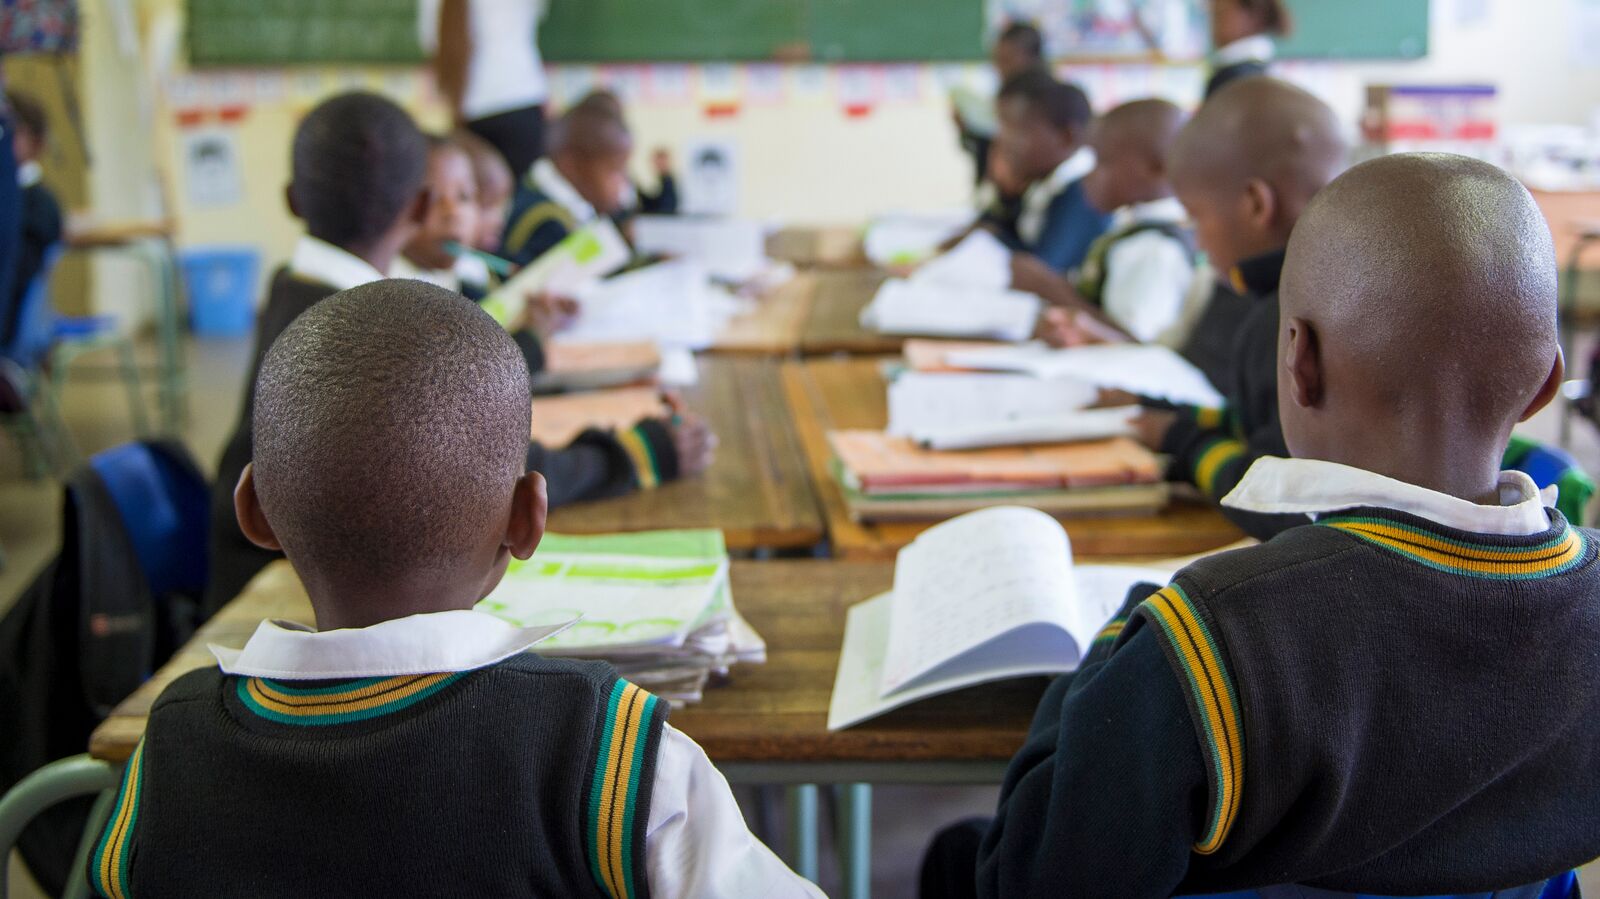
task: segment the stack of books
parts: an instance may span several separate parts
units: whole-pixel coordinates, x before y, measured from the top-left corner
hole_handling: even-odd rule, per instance
[[[1007,504],[1024,505],[1056,515],[1128,514],[1153,513],[1167,505],[1168,491],[1157,456],[1127,437],[1068,443],[993,448],[970,451],[942,451],[923,448],[911,438],[880,431],[845,430],[828,433],[839,481],[852,519],[865,522],[938,520],[991,506]]]
[[[513,561],[501,583],[478,607],[522,628],[571,623],[535,647],[543,656],[603,660],[614,665],[622,676],[677,706],[699,701],[710,679],[727,675],[734,664],[765,662],[765,643],[736,610],[729,585],[729,560],[720,530],[681,530],[593,536],[546,535],[537,553],[528,561]]]

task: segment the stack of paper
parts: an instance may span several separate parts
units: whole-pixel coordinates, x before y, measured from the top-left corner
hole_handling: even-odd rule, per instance
[[[829,730],[845,728],[916,700],[982,683],[1016,677],[1074,671],[1103,626],[1122,607],[1131,587],[1141,582],[1166,584],[1172,570],[1073,565],[1070,542],[1058,523],[1032,509],[1009,507],[978,512],[932,527],[898,554],[892,591],[850,608],[829,714]]]
[[[701,265],[712,278],[727,283],[742,285],[756,282],[764,289],[775,287],[794,274],[793,266],[775,262],[766,256],[766,230],[756,222],[730,218],[675,216],[638,216],[633,221],[634,247],[641,253],[689,260]]]
[[[531,439],[548,447],[564,447],[587,429],[621,430],[631,427],[643,419],[671,415],[658,389],[648,386],[603,390],[534,398],[532,414]]]
[[[1116,436],[1132,436],[1129,422],[1137,408],[1087,409],[1097,398],[1098,390],[1077,380],[1046,380],[1025,375],[1003,374],[924,373],[912,371],[898,377],[888,386],[889,434],[909,438],[924,448],[948,450],[1103,439]]]
[[[526,562],[513,561],[502,582],[478,607],[521,627],[577,620],[575,624],[537,645],[541,655],[605,660],[613,664],[624,677],[676,705],[698,701],[711,674],[724,674],[737,662],[764,662],[766,645],[734,608],[728,580],[728,558],[720,530],[650,532],[584,537],[546,534],[536,555]]]
[[[1097,388],[1116,389],[1143,396],[1205,407],[1218,407],[1224,400],[1200,370],[1174,351],[1161,345],[1118,344],[1053,349],[1034,343],[1012,346],[991,342],[914,340],[906,342],[904,353],[908,367],[919,372],[995,372],[1019,374],[1050,380],[1072,380]]]
[[[869,261],[880,267],[915,265],[932,257],[943,243],[957,235],[973,221],[975,215],[969,210],[956,210],[948,213],[936,214],[897,214],[882,216],[874,220],[867,229],[863,239],[863,250]]]
[[[655,382],[662,366],[662,355],[656,343],[646,341],[599,343],[565,343],[553,342],[545,348],[545,369],[532,379],[535,393],[548,393],[597,389]]]
[[[711,280],[704,267],[687,259],[655,264],[589,285],[574,293],[581,309],[573,326],[555,337],[557,342],[570,343],[650,340],[666,348],[704,349],[710,345],[729,319],[744,307],[744,302]]]
[[[1166,504],[1168,494],[1156,456],[1128,438],[956,452],[924,449],[908,438],[877,431],[847,430],[828,433],[836,468],[852,517],[862,521],[930,520],[1006,503],[1020,503],[1055,514],[1154,512]]]
[[[990,232],[981,229],[972,232],[951,250],[919,267],[910,278],[919,283],[981,288],[987,290],[1003,290],[1011,286],[1011,252]]]
[[[861,322],[864,327],[888,334],[986,338],[1019,342],[1032,336],[1042,303],[1035,295],[1010,290],[967,287],[901,279],[886,280],[871,302],[861,312]]]

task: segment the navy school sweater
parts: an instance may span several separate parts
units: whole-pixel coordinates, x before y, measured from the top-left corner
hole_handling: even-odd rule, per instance
[[[978,894],[1011,897],[1098,895],[1154,897],[1300,884],[1318,889],[1382,895],[1486,892],[1537,883],[1600,856],[1600,669],[1600,573],[1595,532],[1573,528],[1553,509],[1545,533],[1516,537],[1463,533],[1397,511],[1358,508],[1285,533],[1263,545],[1211,557],[1182,570],[1166,589],[1136,588],[1121,613],[1105,628],[1076,674],[1058,678],[1043,697],[1026,744],[1008,767],[997,816],[982,844],[978,861]]]
[[[1109,229],[1112,216],[1094,208],[1088,201],[1081,178],[1071,182],[1052,199],[1046,210],[1043,226],[1037,238],[1032,243],[1023,238],[1022,249],[1038,257],[1056,271],[1065,275],[1082,265],[1092,243]]]

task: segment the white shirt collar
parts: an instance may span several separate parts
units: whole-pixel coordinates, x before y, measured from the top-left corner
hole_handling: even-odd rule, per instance
[[[1092,149],[1086,146],[1078,150],[1061,163],[1046,177],[1030,185],[1024,193],[1018,224],[1018,231],[1025,241],[1031,244],[1038,240],[1044,227],[1047,210],[1052,201],[1072,183],[1086,176],[1095,167],[1095,156]]]
[[[1113,215],[1110,230],[1116,231],[1141,223],[1184,223],[1187,219],[1187,213],[1179,200],[1173,196],[1120,207]]]
[[[1528,475],[1515,471],[1502,471],[1498,484],[1500,505],[1491,506],[1478,504],[1347,465],[1318,460],[1265,457],[1254,463],[1234,490],[1222,500],[1223,505],[1240,510],[1273,514],[1321,514],[1368,506],[1403,511],[1450,528],[1478,534],[1529,535],[1545,532],[1551,526],[1544,505],[1554,503],[1554,487],[1542,494]]]
[[[1275,43],[1271,36],[1264,34],[1256,34],[1234,41],[1214,50],[1211,55],[1212,63],[1219,67],[1227,66],[1249,61],[1269,62],[1275,57]]]
[[[36,160],[31,160],[20,164],[17,168],[18,185],[23,188],[32,187],[42,181],[42,165]]]
[[[555,625],[520,628],[487,613],[474,610],[457,610],[413,615],[365,627],[318,632],[298,623],[264,620],[241,650],[208,644],[223,671],[233,675],[302,680],[379,677],[472,670],[493,664],[527,650],[542,640],[570,626],[571,621]]]
[[[324,284],[339,290],[346,290],[384,279],[385,275],[364,260],[323,240],[306,235],[298,241],[290,261],[290,271],[298,277]]]
[[[596,210],[561,173],[552,161],[546,157],[536,161],[531,170],[531,177],[536,187],[553,201],[567,210],[579,224],[585,224],[597,217]]]

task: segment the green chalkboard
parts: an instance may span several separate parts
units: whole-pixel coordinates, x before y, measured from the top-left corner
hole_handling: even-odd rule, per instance
[[[192,66],[242,65],[353,64],[416,63],[424,58],[417,40],[417,0],[187,0],[187,42]]]
[[[1295,19],[1294,33],[1279,44],[1279,55],[1288,58],[1399,59],[1415,59],[1426,55],[1428,48],[1429,0],[1290,0],[1289,4]]]

